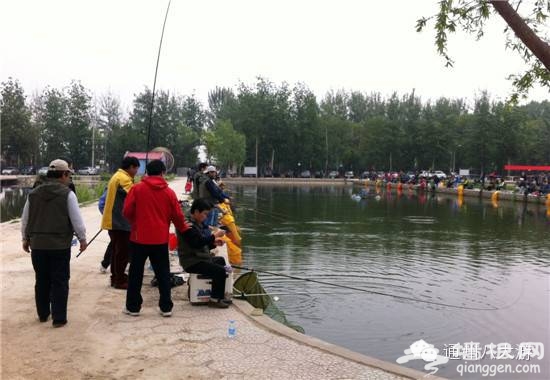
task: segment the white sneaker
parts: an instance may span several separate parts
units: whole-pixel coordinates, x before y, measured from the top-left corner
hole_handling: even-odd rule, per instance
[[[106,273],[108,268],[103,267],[102,263],[101,265],[100,263],[100,269],[99,267],[100,273],[104,273],[102,274]]]
[[[127,315],[134,316],[139,316],[140,314],[140,312],[132,312],[130,311],[125,307],[122,312]]]
[[[170,311],[167,312],[163,312],[163,311],[159,309],[159,314],[164,317],[170,317],[172,316],[172,312]]]

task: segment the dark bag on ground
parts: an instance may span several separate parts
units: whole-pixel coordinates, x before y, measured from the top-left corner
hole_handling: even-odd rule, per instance
[[[171,287],[176,287],[185,284],[185,280],[181,277],[171,273],[170,275],[170,279]],[[158,281],[155,276],[150,282],[151,286],[156,287],[158,286]]]

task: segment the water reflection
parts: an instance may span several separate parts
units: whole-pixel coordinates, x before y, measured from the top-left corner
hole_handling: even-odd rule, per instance
[[[19,218],[27,198],[28,193],[33,189],[30,188],[3,188],[0,194],[0,222],[8,221],[15,218]]]
[[[246,229],[244,259],[247,266],[349,286],[386,294],[382,295],[349,290],[262,274],[260,279],[268,291],[284,293],[305,292],[310,294],[281,296],[279,303],[289,319],[303,326],[307,333],[366,354],[393,362],[415,341],[422,338],[442,350],[445,344],[474,341],[484,344],[506,342],[513,344],[530,341],[542,341],[549,347],[549,303],[550,225],[544,205],[500,202],[495,209],[490,200],[407,192],[400,195],[373,191],[361,201],[352,200],[352,187],[260,187],[254,188],[238,187],[236,198],[242,203],[236,215],[239,223]],[[451,361],[438,375],[457,378],[456,361]],[[410,362],[413,368],[422,369],[422,363]],[[539,377],[550,378],[548,367]],[[391,296],[406,297],[427,302],[407,300]],[[456,306],[446,308],[438,303]]]

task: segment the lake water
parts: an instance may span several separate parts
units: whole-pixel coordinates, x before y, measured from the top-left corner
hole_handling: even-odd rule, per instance
[[[395,363],[414,342],[422,339],[440,350],[438,355],[455,356],[447,364],[439,365],[436,375],[452,378],[483,379],[469,364],[481,364],[477,371],[495,369],[498,364],[524,365],[539,364],[541,373],[496,373],[495,379],[550,379],[549,352],[525,361],[525,351],[518,346],[526,342],[540,342],[550,350],[549,322],[550,278],[550,222],[544,205],[502,202],[496,207],[486,200],[426,194],[374,194],[361,201],[352,200],[352,186],[317,187],[257,186],[234,186],[237,223],[242,227],[244,240],[244,266],[368,290],[365,292],[260,273],[260,280],[268,292],[279,295],[278,305],[286,314],[288,319],[302,326],[308,334],[367,355]],[[403,364],[424,372],[426,361],[419,359]],[[507,343],[513,348],[508,352],[514,359],[495,359],[506,354],[506,345],[498,349],[489,346]],[[486,352],[482,361],[475,360],[476,352]],[[457,344],[468,348],[456,354]],[[473,352],[467,361],[462,355]],[[457,372],[462,367],[463,377]]]
[[[28,194],[32,188],[26,188],[14,187],[12,188],[3,188],[0,194],[0,222],[5,222],[10,220],[15,219],[20,217]]]

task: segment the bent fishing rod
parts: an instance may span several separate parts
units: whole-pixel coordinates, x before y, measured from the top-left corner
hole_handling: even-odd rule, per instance
[[[146,166],[148,162],[148,155],[150,148],[150,139],[152,124],[152,120],[154,105],[156,86],[158,70],[163,40],[164,33],[167,19],[171,3],[171,0],[169,0],[164,19],[161,35],[158,51],[155,71],[151,102],[149,114],[149,124],[147,130],[146,154],[145,161]],[[88,247],[100,233],[101,233],[102,229],[100,229],[88,243]],[[83,251],[82,251],[75,257],[79,257]]]
[[[152,125],[152,121],[154,106],[155,95],[157,78],[159,64],[161,51],[162,47],[164,33],[167,19],[170,7],[171,0],[169,0],[165,15],[158,51],[155,71],[151,102],[150,110],[149,115],[149,123],[147,131],[146,153],[145,162],[146,166],[148,162],[148,155],[150,148],[150,140]]]
[[[480,307],[456,305],[425,300],[409,297],[402,296],[376,291],[345,285],[338,284],[296,276],[288,275],[280,273],[234,265],[232,265],[233,268],[240,269],[252,272],[262,273],[303,281],[321,284],[341,288],[358,291],[366,293],[389,297],[408,301],[412,301],[434,305],[460,309],[483,311],[494,311],[508,308],[517,302],[523,291],[523,283],[522,286],[522,290],[518,298],[511,304],[501,307],[497,307],[493,306],[485,308]],[[239,291],[240,295],[243,297],[249,296],[246,293]],[[251,296],[271,295],[267,293],[263,294],[254,294]]]

